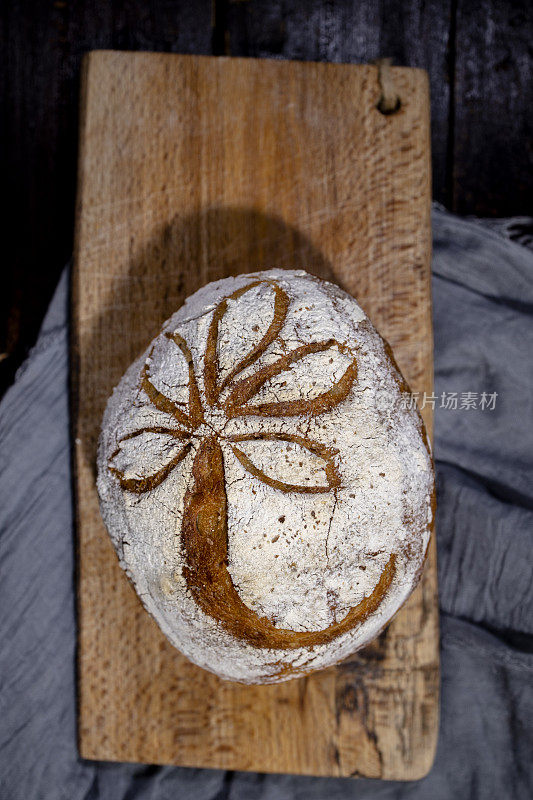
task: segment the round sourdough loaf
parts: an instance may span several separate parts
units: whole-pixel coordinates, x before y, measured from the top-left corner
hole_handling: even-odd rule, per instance
[[[279,682],[331,665],[373,640],[409,596],[420,576],[433,522],[434,484],[432,461],[423,424],[387,346],[355,300],[339,288],[302,272],[276,269],[210,283],[190,297],[128,371],[107,404],[98,451],[98,484],[102,513],[122,565],[144,604],[170,641],[194,663],[226,679],[250,683]]]

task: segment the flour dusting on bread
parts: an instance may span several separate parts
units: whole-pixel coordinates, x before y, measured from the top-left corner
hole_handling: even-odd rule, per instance
[[[299,271],[273,269],[211,283],[190,297],[128,371],[113,393],[105,413],[98,454],[98,484],[102,513],[120,560],[144,604],[172,643],[195,663],[227,679],[251,683],[279,682],[338,662],[373,639],[410,595],[420,575],[434,518],[434,483],[432,463],[420,415],[405,399],[406,387],[385,344],[355,300],[337,287]]]

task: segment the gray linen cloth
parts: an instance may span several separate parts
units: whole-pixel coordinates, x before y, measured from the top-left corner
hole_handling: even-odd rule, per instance
[[[438,538],[442,649],[442,707],[438,750],[434,766],[426,779],[408,783],[253,774],[85,761],[78,757],[76,743],[74,548],[68,412],[68,352],[67,275],[62,277],[37,343],[0,407],[0,800],[115,800],[189,798],[196,800],[311,800],[344,798],[531,799],[533,792],[533,252],[507,237],[512,224],[496,229],[454,217],[434,208],[434,294],[436,426],[435,446],[438,474]],[[456,391],[458,409],[449,398]],[[460,408],[462,402],[479,407]]]

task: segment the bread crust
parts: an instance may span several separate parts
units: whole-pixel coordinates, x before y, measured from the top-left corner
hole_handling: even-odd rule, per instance
[[[332,664],[356,651],[377,635],[405,601],[421,575],[434,517],[435,494],[431,451],[422,421],[390,350],[354,299],[335,286],[298,271],[273,270],[221,281],[199,290],[163,327],[162,332],[130,368],[109,400],[103,423],[98,456],[98,486],[103,516],[120,560],[144,604],[173,644],[194,662],[229,680],[264,683],[286,680]]]

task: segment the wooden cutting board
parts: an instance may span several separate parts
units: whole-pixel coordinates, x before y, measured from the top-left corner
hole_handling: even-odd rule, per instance
[[[95,51],[87,56],[84,66],[73,308],[72,373],[79,556],[79,747],[85,758],[319,775],[411,779],[423,776],[432,764],[437,736],[439,679],[437,585],[434,542],[420,586],[376,643],[334,668],[280,685],[247,687],[223,681],[191,664],[169,644],[141,605],[120,567],[100,517],[95,482],[95,450],[105,401],[123,373],[186,297],[209,280],[275,266],[302,268],[338,283],[356,296],[391,345],[413,391],[432,392],[432,337],[430,291],[430,176],[428,84],[424,71],[400,68],[391,72],[402,102],[401,111],[386,117],[375,108],[380,95],[377,67]],[[431,408],[424,408],[426,423],[431,430]]]

